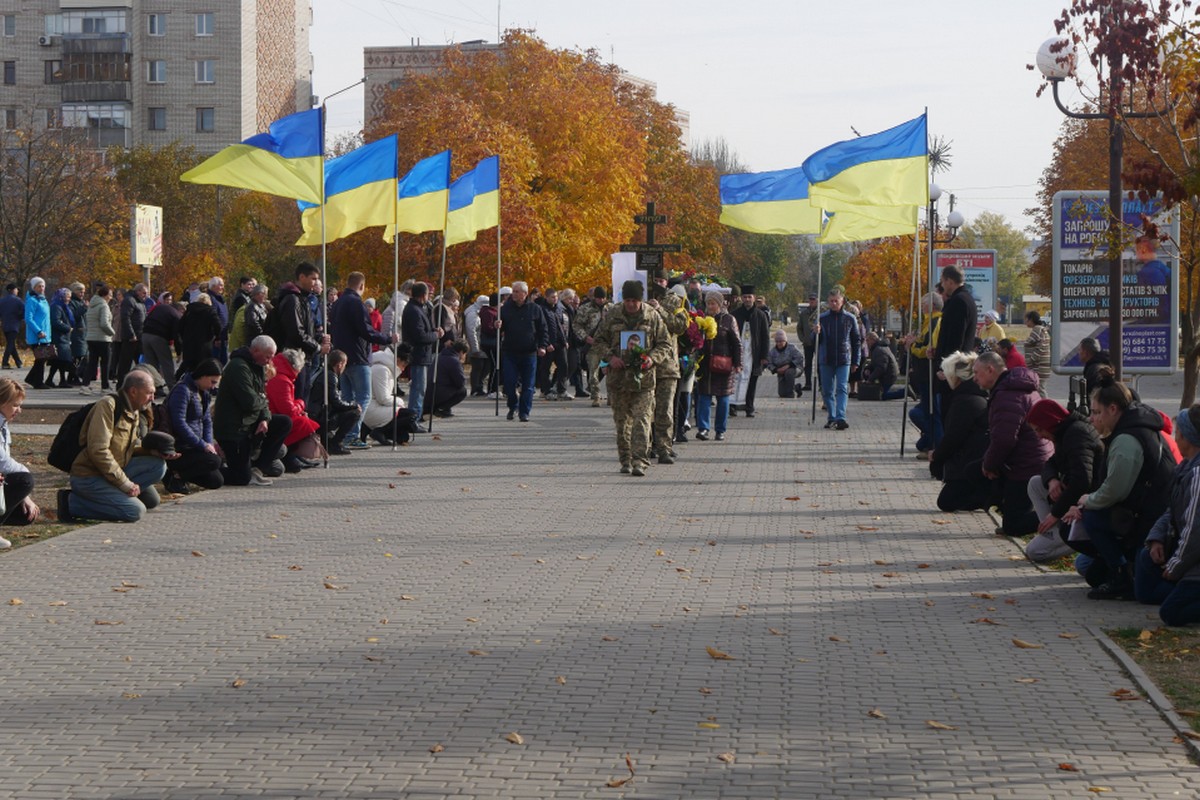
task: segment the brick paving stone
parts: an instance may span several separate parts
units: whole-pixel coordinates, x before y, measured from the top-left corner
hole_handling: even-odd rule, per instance
[[[941,515],[924,463],[899,456],[899,403],[851,404],[851,430],[834,433],[808,423],[808,405],[764,397],[756,420],[732,419],[728,441],[683,443],[679,462],[638,479],[618,474],[609,413],[580,404],[538,404],[526,426],[494,418],[491,404],[474,401],[407,448],[374,448],[260,489],[232,488],[169,502],[135,526],[98,525],[0,556],[0,580],[21,606],[0,605],[6,725],[0,733],[0,795],[17,798],[464,797],[826,797],[1067,798],[1107,785],[1121,798],[1200,796],[1200,776],[1149,703],[1114,701],[1108,692],[1131,684],[1085,628],[1157,625],[1153,608],[1087,601],[1079,579],[1034,569],[978,514]],[[636,761],[637,778],[622,790],[604,788],[606,780],[626,777],[625,753]],[[1037,651],[1014,648],[1013,636],[1045,645]],[[1078,774],[1056,770],[1062,760],[1078,765]],[[707,645],[736,659],[712,660]],[[958,727],[937,732],[926,719]],[[972,624],[986,615],[1004,626]],[[515,730],[525,745],[504,741]]]

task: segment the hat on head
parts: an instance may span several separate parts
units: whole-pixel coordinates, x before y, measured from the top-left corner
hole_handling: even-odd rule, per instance
[[[687,294],[686,289],[682,284],[677,283],[670,287],[669,292],[678,296],[681,298],[686,298]]]
[[[817,300],[818,298],[818,294],[814,292],[808,294],[808,300]]]
[[[500,288],[499,293],[500,297],[504,297],[512,294],[512,290],[511,286],[504,286]]]
[[[1030,425],[1048,432],[1054,431],[1069,415],[1067,409],[1053,399],[1046,398],[1040,400],[1033,405],[1027,415],[1026,422]]]
[[[622,298],[626,300],[644,300],[645,289],[642,283],[637,280],[632,279],[624,282],[622,286]]]
[[[742,284],[740,295],[754,294],[756,293],[754,285],[750,284]]]
[[[477,296],[476,300],[476,304],[483,305],[489,303],[489,296],[480,294],[482,295]]]
[[[142,448],[158,453],[164,456],[170,456],[176,454],[174,438],[171,435],[161,431],[151,431],[142,438],[141,443]]]
[[[988,310],[985,315],[988,319],[994,322],[998,322],[1001,316],[994,310]]]
[[[34,276],[36,277],[31,278],[30,283],[31,288],[40,285],[45,286],[46,282],[43,278]]]
[[[603,286],[595,286],[591,292],[591,296],[595,299],[607,299],[607,289]]]
[[[197,379],[212,376],[220,376],[222,373],[220,362],[214,358],[209,358],[201,360],[191,371],[190,374],[193,379]]]

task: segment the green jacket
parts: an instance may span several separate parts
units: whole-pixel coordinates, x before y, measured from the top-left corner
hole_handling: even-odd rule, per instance
[[[682,298],[669,292],[656,310],[662,319],[669,335],[671,353],[669,357],[657,366],[656,370],[658,378],[681,378],[681,372],[679,364],[678,337],[687,330],[690,319]]]
[[[264,368],[255,363],[248,348],[240,348],[231,354],[228,364],[222,374],[213,414],[213,435],[216,440],[238,440],[248,436],[260,421],[269,421],[271,416],[265,391],[265,381]]]
[[[627,366],[622,369],[609,369],[605,376],[612,391],[641,392],[654,391],[656,367],[672,357],[673,339],[657,311],[643,303],[639,311],[631,315],[626,313],[623,305],[615,305],[606,313],[596,334],[594,347],[603,361],[619,355]],[[641,372],[640,381],[635,381],[635,367],[633,363],[633,354],[627,349],[621,349],[622,332],[637,332],[641,339],[641,347],[649,357],[654,367]]]

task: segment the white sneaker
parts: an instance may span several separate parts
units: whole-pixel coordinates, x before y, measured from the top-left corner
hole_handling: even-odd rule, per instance
[[[495,399],[497,398],[497,394],[493,392],[494,393],[489,393],[486,395],[486,399]]]
[[[257,486],[269,486],[273,485],[273,481],[265,477],[260,469],[254,466],[251,471],[250,485]]]
[[[10,541],[0,536],[0,550],[10,549],[12,545]]]

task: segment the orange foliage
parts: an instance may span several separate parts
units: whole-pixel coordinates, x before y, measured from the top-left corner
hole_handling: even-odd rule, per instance
[[[890,307],[908,315],[911,296],[913,261],[913,236],[903,236],[878,240],[851,256],[845,265],[844,280],[849,298],[858,300],[878,319],[882,319]]]

